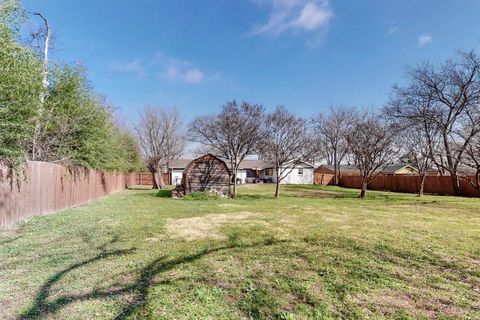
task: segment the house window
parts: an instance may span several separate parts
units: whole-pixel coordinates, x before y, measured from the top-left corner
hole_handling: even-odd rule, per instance
[[[246,172],[246,177],[249,178],[256,178],[256,176],[257,178],[256,171],[251,169],[247,169]]]
[[[303,175],[303,168],[299,168],[298,171],[298,175]]]
[[[264,175],[269,176],[273,176],[273,169],[266,169],[266,174]]]

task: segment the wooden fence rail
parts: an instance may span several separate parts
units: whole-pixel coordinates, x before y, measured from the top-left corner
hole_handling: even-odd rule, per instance
[[[130,185],[133,177],[131,174],[98,172],[94,170],[82,171],[74,174],[65,167],[57,164],[33,161],[28,163],[25,177],[17,181],[11,182],[4,178],[0,180],[0,227],[4,227],[31,216],[41,215],[85,204],[106,195],[123,190]],[[0,168],[5,177],[6,168]]]
[[[396,175],[394,176],[378,176],[368,185],[368,189],[410,193],[417,193],[420,185],[420,176],[404,176]],[[424,192],[427,193],[442,195],[454,195],[454,192],[450,176],[427,176],[424,185]],[[460,179],[460,188],[464,196],[471,197],[480,197],[480,191],[474,188],[469,182],[464,179]],[[349,188],[361,188],[361,181],[359,176],[342,176],[340,180],[340,185]]]
[[[134,176],[134,180],[132,180],[132,184],[139,186],[153,186],[153,184],[154,178],[152,173],[148,172],[135,172],[131,174]],[[163,173],[163,178],[165,185],[171,185],[171,173]]]

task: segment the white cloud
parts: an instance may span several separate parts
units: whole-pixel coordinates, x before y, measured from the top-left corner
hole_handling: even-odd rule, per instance
[[[139,79],[146,78],[148,74],[156,74],[168,80],[182,82],[192,84],[198,84],[207,79],[207,73],[189,61],[176,58],[159,52],[152,57],[146,62],[140,59],[134,59],[123,63],[116,61],[110,63],[110,68],[115,71],[133,74]],[[208,79],[212,79],[217,80],[219,77],[219,73],[214,73],[213,75],[208,77]]]
[[[137,78],[144,78],[146,75],[146,67],[142,61],[141,59],[133,59],[133,60],[125,62],[121,63],[123,62],[114,61],[110,63],[110,68],[113,70],[121,72],[134,74]]]
[[[394,25],[390,26],[387,30],[387,33],[390,35],[394,35],[398,33],[399,31],[399,27],[398,27]]]
[[[172,65],[167,68],[167,70],[162,74],[167,78],[171,80],[175,80],[189,83],[196,84],[202,82],[205,76],[204,72],[199,69],[194,67],[190,67],[184,68],[180,66],[176,65]]]
[[[260,3],[267,2],[273,7],[268,21],[254,30],[253,34],[278,34],[291,31],[302,31],[309,32],[319,30],[324,30],[328,25],[333,16],[333,12],[330,7],[329,0],[260,0]]]
[[[433,39],[430,35],[426,34],[425,34],[418,37],[418,46],[423,46],[432,42],[433,40]]]
[[[192,84],[197,84],[202,82],[205,78],[205,72],[199,68],[189,61],[184,60],[168,56],[162,53],[157,53],[154,58],[156,62],[160,65],[162,70],[161,73],[162,76],[170,80],[184,82]]]

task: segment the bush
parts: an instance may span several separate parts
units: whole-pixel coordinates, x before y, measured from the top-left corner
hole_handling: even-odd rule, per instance
[[[208,192],[193,192],[183,197],[183,199],[188,200],[217,200],[221,198],[218,194],[216,194]]]

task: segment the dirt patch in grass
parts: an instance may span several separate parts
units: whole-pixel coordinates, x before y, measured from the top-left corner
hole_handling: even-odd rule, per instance
[[[189,241],[204,239],[226,240],[228,236],[222,234],[220,230],[222,226],[243,221],[251,217],[254,214],[250,212],[238,212],[240,213],[222,214],[209,214],[201,217],[197,217],[182,219],[167,219],[165,229],[167,236],[178,238]]]
[[[424,291],[413,295],[399,291],[386,289],[378,291],[380,292],[359,296],[353,300],[356,301],[366,308],[370,308],[375,313],[379,313],[385,316],[390,316],[401,311],[408,313],[414,313],[410,316],[421,317],[425,317],[433,319],[438,319],[439,317],[447,315],[448,317],[461,318],[464,316],[464,312],[449,299],[447,298],[432,297]]]

